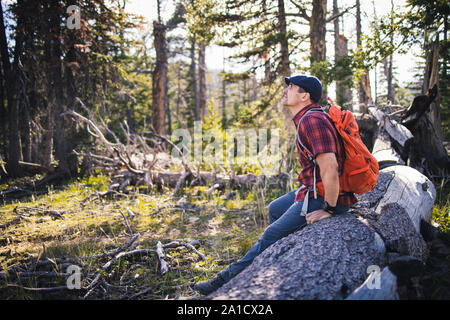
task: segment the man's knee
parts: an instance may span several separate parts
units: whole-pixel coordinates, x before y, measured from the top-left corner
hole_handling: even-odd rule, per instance
[[[269,219],[273,219],[275,218],[275,214],[277,210],[276,211],[277,207],[276,201],[278,200],[274,200],[269,204],[268,209],[268,211]]]
[[[269,204],[268,209],[269,222],[270,224],[274,222],[284,213],[283,202],[280,198],[274,200]]]

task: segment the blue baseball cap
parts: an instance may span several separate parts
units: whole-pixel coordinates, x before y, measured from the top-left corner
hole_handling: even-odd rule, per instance
[[[285,81],[288,86],[291,82],[292,83],[304,89],[304,90],[310,94],[311,99],[315,102],[319,102],[322,96],[322,86],[321,82],[317,77],[308,75],[298,75],[290,77],[285,77]]]

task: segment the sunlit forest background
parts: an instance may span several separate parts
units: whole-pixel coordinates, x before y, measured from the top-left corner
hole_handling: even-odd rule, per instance
[[[439,96],[432,117],[447,152],[450,147],[450,118],[448,17],[450,10],[447,0],[223,0],[66,0],[19,0],[1,2],[0,23],[0,213],[0,261],[3,270],[42,255],[50,257],[91,257],[81,262],[86,277],[96,275],[96,267],[106,256],[101,254],[139,232],[140,246],[148,248],[177,239],[200,239],[203,243],[199,250],[206,258],[200,261],[189,247],[173,252],[170,259],[173,270],[161,277],[157,271],[158,258],[152,254],[138,264],[121,260],[108,267],[123,273],[119,285],[103,284],[104,291],[93,285],[80,296],[100,298],[170,298],[195,296],[187,283],[206,278],[249,249],[267,225],[267,204],[278,196],[297,186],[296,176],[300,169],[293,146],[295,130],[290,116],[280,103],[285,75],[312,74],[322,80],[324,91],[322,106],[328,95],[344,108],[366,114],[369,107],[386,105],[406,109],[417,95],[425,95],[432,84],[438,84]],[[281,158],[272,170],[292,177],[280,188],[267,185],[236,191],[192,184],[183,188],[175,182],[171,188],[159,185],[146,174],[148,168],[177,172],[189,167],[193,174],[200,171],[221,172],[233,176],[243,174],[259,175],[268,171],[260,161],[194,161],[194,149],[184,160],[170,161],[161,154],[174,154],[176,141],[170,136],[181,128],[193,133],[198,120],[203,131],[214,129],[222,134],[231,129],[281,129],[279,138]],[[433,218],[443,235],[449,232],[449,177],[436,175],[433,180],[438,191]],[[48,286],[31,277],[5,285],[0,291],[2,298],[51,298],[54,292],[26,290],[35,286]],[[438,279],[427,280],[424,298],[448,297],[449,271]],[[117,175],[125,169],[139,176],[141,180]],[[132,290],[128,286],[145,281]],[[69,297],[80,295],[70,290]]]

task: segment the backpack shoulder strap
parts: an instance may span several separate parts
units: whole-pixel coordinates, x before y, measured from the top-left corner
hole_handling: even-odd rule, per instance
[[[307,153],[306,153],[308,160],[315,162],[314,161],[314,157],[313,159],[312,153],[301,141],[299,134],[299,131],[300,125],[305,116],[312,113],[322,112],[326,112],[321,108],[315,108],[308,110],[300,119],[297,125],[296,136],[297,140],[299,143],[302,149],[306,150]]]
[[[325,112],[324,109],[320,108],[315,108],[308,110],[300,119],[297,125],[297,128],[296,137],[302,149],[306,150],[306,155],[308,159],[308,160],[312,161],[314,165],[313,174],[313,184],[312,189],[314,192],[314,198],[317,199],[316,173],[316,169],[317,163],[316,159],[312,156],[312,152],[305,147],[301,141],[299,134],[299,128],[302,121],[305,116],[312,113]],[[302,211],[302,212],[306,213],[308,203],[309,191],[308,191],[305,197],[306,197],[306,201],[303,202]]]

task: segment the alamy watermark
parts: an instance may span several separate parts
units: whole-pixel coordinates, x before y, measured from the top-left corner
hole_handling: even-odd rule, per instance
[[[373,289],[380,289],[381,287],[381,274],[380,267],[377,265],[371,265],[367,267],[366,271],[369,275],[370,274],[367,280],[367,288],[372,290]]]
[[[81,267],[80,267],[76,265],[69,265],[67,269],[67,273],[71,275],[68,277],[66,282],[67,288],[71,290],[76,289],[81,289]]]
[[[70,5],[67,9],[67,14],[69,14],[66,25],[68,29],[72,30],[73,29],[77,29],[77,30],[81,29],[81,8],[75,5]]]

